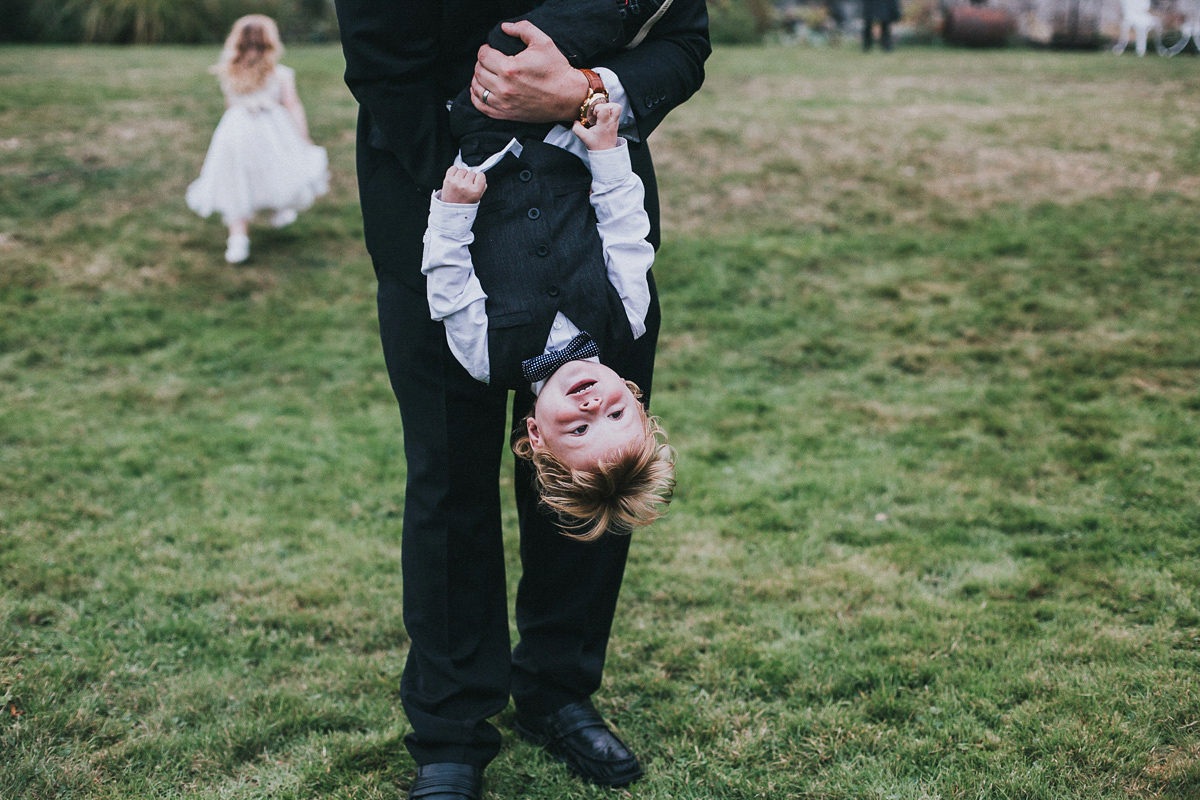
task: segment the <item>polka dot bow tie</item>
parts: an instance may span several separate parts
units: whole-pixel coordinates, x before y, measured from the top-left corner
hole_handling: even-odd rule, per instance
[[[536,383],[548,379],[556,370],[569,361],[600,356],[598,346],[586,332],[581,332],[561,349],[545,353],[534,358],[522,361],[522,373],[527,382]]]

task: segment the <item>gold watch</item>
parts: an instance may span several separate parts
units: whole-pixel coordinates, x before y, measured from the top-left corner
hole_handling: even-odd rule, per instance
[[[579,121],[585,127],[591,127],[589,119],[595,106],[601,103],[608,102],[609,98],[601,78],[597,73],[589,69],[580,69],[588,81],[588,93],[579,109]]]

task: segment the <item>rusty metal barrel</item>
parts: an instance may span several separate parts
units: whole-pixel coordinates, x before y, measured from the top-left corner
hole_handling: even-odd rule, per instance
[[[949,44],[973,47],[997,47],[1005,45],[1016,30],[1015,19],[1010,13],[1002,9],[981,7],[970,5],[958,5],[947,9],[944,20],[943,38]]]

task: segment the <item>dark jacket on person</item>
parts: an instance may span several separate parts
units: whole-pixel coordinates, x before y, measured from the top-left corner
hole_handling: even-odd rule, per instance
[[[901,17],[900,0],[863,0],[863,15],[864,21],[887,22],[897,22]]]

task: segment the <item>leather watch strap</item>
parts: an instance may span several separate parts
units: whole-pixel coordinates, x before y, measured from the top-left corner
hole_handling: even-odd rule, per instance
[[[596,72],[590,69],[582,68],[580,70],[588,80],[589,86],[589,91],[593,93],[603,93],[608,94],[601,78]]]
[[[579,70],[588,81],[588,89],[587,94],[579,110],[579,121],[584,127],[589,127],[589,117],[592,107],[599,102],[606,102],[608,98],[607,91],[600,76],[593,70],[583,68]]]

